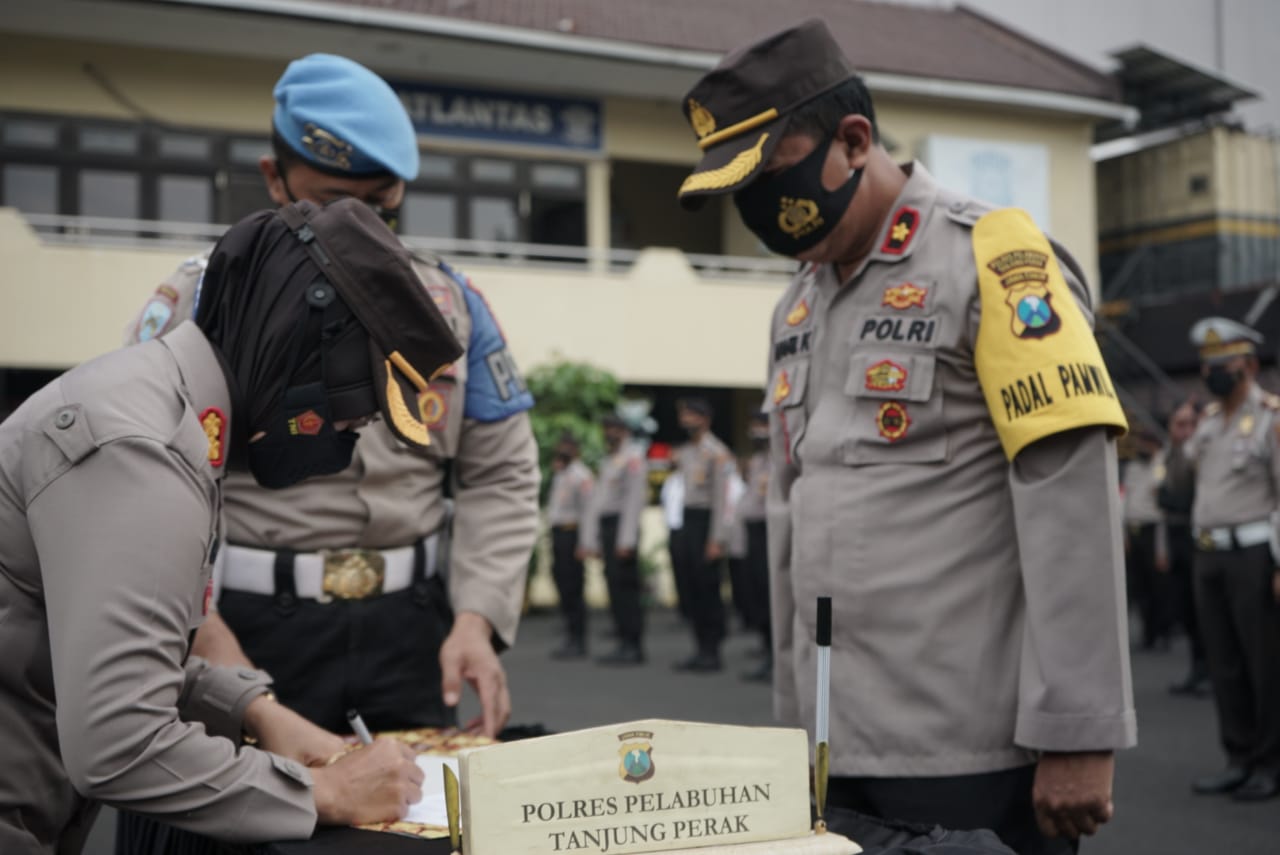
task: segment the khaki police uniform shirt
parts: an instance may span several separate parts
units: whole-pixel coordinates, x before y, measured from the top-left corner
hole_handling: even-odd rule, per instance
[[[917,163],[868,259],[842,284],[832,266],[803,265],[774,311],[766,408],[771,411],[771,463],[768,516],[775,655],[775,712],[782,722],[812,728],[815,712],[815,600],[832,596],[834,620],[830,732],[833,775],[928,776],[982,773],[1034,762],[1036,750],[1072,751],[1128,747],[1136,741],[1123,587],[1118,472],[1113,442],[1097,419],[1124,424],[1096,352],[1083,277],[1067,254],[1035,232],[1043,248],[977,259],[976,240],[1017,212],[984,218],[985,207],[939,188]],[[1052,314],[1035,318],[1043,302],[1030,301],[1021,326],[1014,310],[1019,286],[991,292],[982,272],[987,267],[1013,275],[1045,273]],[[1025,357],[990,363],[977,345],[1025,350]],[[1055,362],[1066,343],[1090,359]],[[1028,421],[1057,430],[1031,443]]]
[[[547,514],[549,524],[554,527],[568,527],[576,529],[579,534],[579,546],[586,547],[585,536],[588,530],[595,479],[589,467],[579,459],[575,458],[563,469],[553,474],[548,500]]]
[[[201,419],[213,409],[230,418],[229,395],[220,364],[194,324],[184,324],[162,340],[111,353],[74,369],[36,393],[0,426],[0,658],[0,850],[7,855],[80,852],[98,801],[163,818],[180,827],[225,840],[254,841],[309,837],[316,821],[310,774],[294,761],[237,745],[243,709],[270,683],[265,674],[248,669],[218,669],[188,655],[189,637],[204,618],[218,528],[221,471],[210,464],[211,444]]]
[[[446,521],[446,461],[452,466],[454,510],[449,561],[449,594],[453,610],[483,614],[506,645],[513,644],[519,619],[528,559],[537,532],[537,495],[540,477],[536,446],[526,412],[491,421],[466,416],[468,360],[466,354],[434,381],[419,403],[433,445],[423,452],[409,449],[378,421],[361,429],[350,468],[282,490],[262,489],[246,471],[229,473],[226,483],[226,534],[230,543],[262,549],[308,551],[357,547],[386,549],[405,546],[440,530]],[[132,341],[148,338],[191,316],[194,296],[208,256],[199,256],[183,264],[155,293],[126,333]],[[462,286],[433,263],[416,258],[414,267],[461,343],[468,344],[474,324]],[[521,383],[508,358],[490,360],[486,366],[500,387]]]
[[[734,465],[733,458],[726,445],[708,430],[699,441],[682,444],[675,452],[679,469],[683,473],[684,493],[683,507],[687,509],[710,510],[711,516],[709,542],[724,545],[727,540],[727,522],[725,514],[727,499],[729,467]]]
[[[1280,398],[1264,391],[1254,383],[1242,404],[1229,419],[1218,404],[1213,404],[1205,413],[1194,435],[1187,445],[1187,456],[1196,465],[1196,490],[1192,517],[1195,528],[1231,526],[1272,519],[1280,504],[1280,436]]]
[[[648,499],[648,468],[640,447],[634,442],[626,441],[614,452],[606,456],[602,462],[594,494],[585,543],[591,551],[601,552],[602,548],[599,538],[599,520],[605,517],[618,516],[617,549],[635,550],[638,546],[640,518]]]
[[[770,468],[768,453],[762,451],[753,453],[748,461],[746,471],[746,490],[738,506],[738,516],[745,522],[757,522],[765,520]]]
[[[1163,517],[1158,505],[1156,494],[1162,474],[1160,461],[1158,457],[1146,460],[1136,457],[1126,464],[1124,478],[1124,498],[1123,505],[1125,522],[1135,525],[1155,524],[1161,522]]]

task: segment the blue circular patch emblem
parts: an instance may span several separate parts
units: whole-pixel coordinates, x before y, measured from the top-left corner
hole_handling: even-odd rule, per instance
[[[1047,301],[1036,295],[1029,295],[1022,298],[1018,303],[1016,309],[1018,319],[1031,330],[1038,330],[1048,325],[1053,319],[1053,312]]]

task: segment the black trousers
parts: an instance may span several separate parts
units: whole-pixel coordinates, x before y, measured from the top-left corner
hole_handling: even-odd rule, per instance
[[[996,772],[942,777],[834,777],[830,779],[828,803],[833,807],[847,809],[883,819],[936,825],[955,830],[991,829],[1003,842],[1020,855],[1067,855],[1078,850],[1078,842],[1045,837],[1037,827],[1032,799],[1035,765]]]
[[[1173,619],[1182,626],[1189,643],[1193,670],[1204,667],[1205,653],[1195,602],[1193,565],[1196,549],[1192,530],[1189,525],[1169,525],[1167,531],[1169,558],[1169,573],[1172,589]]]
[[[754,613],[750,605],[750,584],[748,578],[747,560],[745,555],[740,557],[729,556],[726,561],[730,585],[732,608],[747,629],[754,630]]]
[[[292,589],[292,565],[288,552],[277,557],[276,594],[271,596],[235,591],[223,591],[217,611],[237,637],[250,661],[273,676],[273,689],[280,702],[322,727],[340,733],[350,732],[345,711],[355,708],[373,731],[452,726],[457,722],[454,710],[443,705],[439,651],[454,620],[441,576],[425,577],[424,555],[419,547],[411,588],[363,600],[322,602],[300,599]],[[116,855],[204,855],[224,851],[216,841],[122,810],[117,823]]]
[[[1197,551],[1194,568],[1196,601],[1217,708],[1221,742],[1232,764],[1280,771],[1280,606],[1276,603],[1272,589],[1273,560],[1267,543],[1245,548],[1221,551]]]
[[[619,526],[619,515],[609,515],[600,517],[600,534],[604,567],[612,614],[619,639],[621,643],[640,645],[643,632],[643,618],[642,590],[637,553],[633,551],[629,558],[620,558],[617,553]]]
[[[751,614],[749,620],[752,626],[763,635],[767,650],[771,639],[771,617],[766,523],[762,520],[746,522],[747,538],[747,577],[749,581],[749,606]]]
[[[687,573],[687,587],[690,603],[690,617],[699,651],[717,652],[725,636],[725,610],[721,590],[723,561],[708,562],[705,556],[711,525],[711,510],[686,508],[684,512],[683,562]]]
[[[677,609],[682,618],[692,622],[691,597],[688,590],[688,575],[685,565],[685,548],[686,532],[684,528],[669,529],[668,538],[668,548],[677,600]]]
[[[1143,646],[1149,647],[1157,641],[1168,636],[1170,629],[1172,583],[1167,574],[1160,573],[1155,569],[1156,523],[1129,527],[1129,550],[1126,560],[1127,579],[1131,603],[1137,607],[1141,617]]]
[[[553,554],[552,571],[559,596],[560,609],[565,622],[567,637],[575,641],[584,641],[586,629],[586,610],[584,597],[585,571],[583,562],[575,557],[579,537],[576,527],[558,527],[551,529]]]

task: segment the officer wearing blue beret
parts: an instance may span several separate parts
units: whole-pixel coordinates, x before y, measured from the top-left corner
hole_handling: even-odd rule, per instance
[[[479,695],[482,732],[494,737],[510,716],[510,697],[498,652],[514,641],[537,522],[539,468],[527,411],[533,404],[489,305],[468,280],[439,259],[416,257],[414,268],[467,352],[421,394],[413,409],[431,446],[422,452],[407,451],[381,422],[364,427],[348,469],[280,490],[266,489],[243,473],[230,473],[225,485],[224,544],[219,561],[216,606],[195,641],[195,651],[218,664],[258,666],[272,675],[279,700],[331,732],[347,732],[345,710],[356,705],[372,730],[453,725],[464,681]],[[274,203],[359,198],[391,225],[420,166],[413,124],[392,88],[371,70],[340,56],[314,54],[291,62],[275,86],[271,153],[258,164]],[[127,333],[131,342],[161,336],[191,315],[207,253],[188,261],[158,288]],[[296,746],[295,760],[321,762],[343,746],[338,736],[329,733]],[[148,835],[160,852],[166,839]],[[145,849],[134,835],[131,851]]]

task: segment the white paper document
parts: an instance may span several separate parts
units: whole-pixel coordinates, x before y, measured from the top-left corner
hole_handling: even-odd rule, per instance
[[[443,768],[447,765],[458,775],[458,763],[456,758],[436,755],[420,755],[415,758],[425,777],[422,786],[422,798],[410,807],[404,821],[443,827],[447,827],[448,822],[444,786]]]

